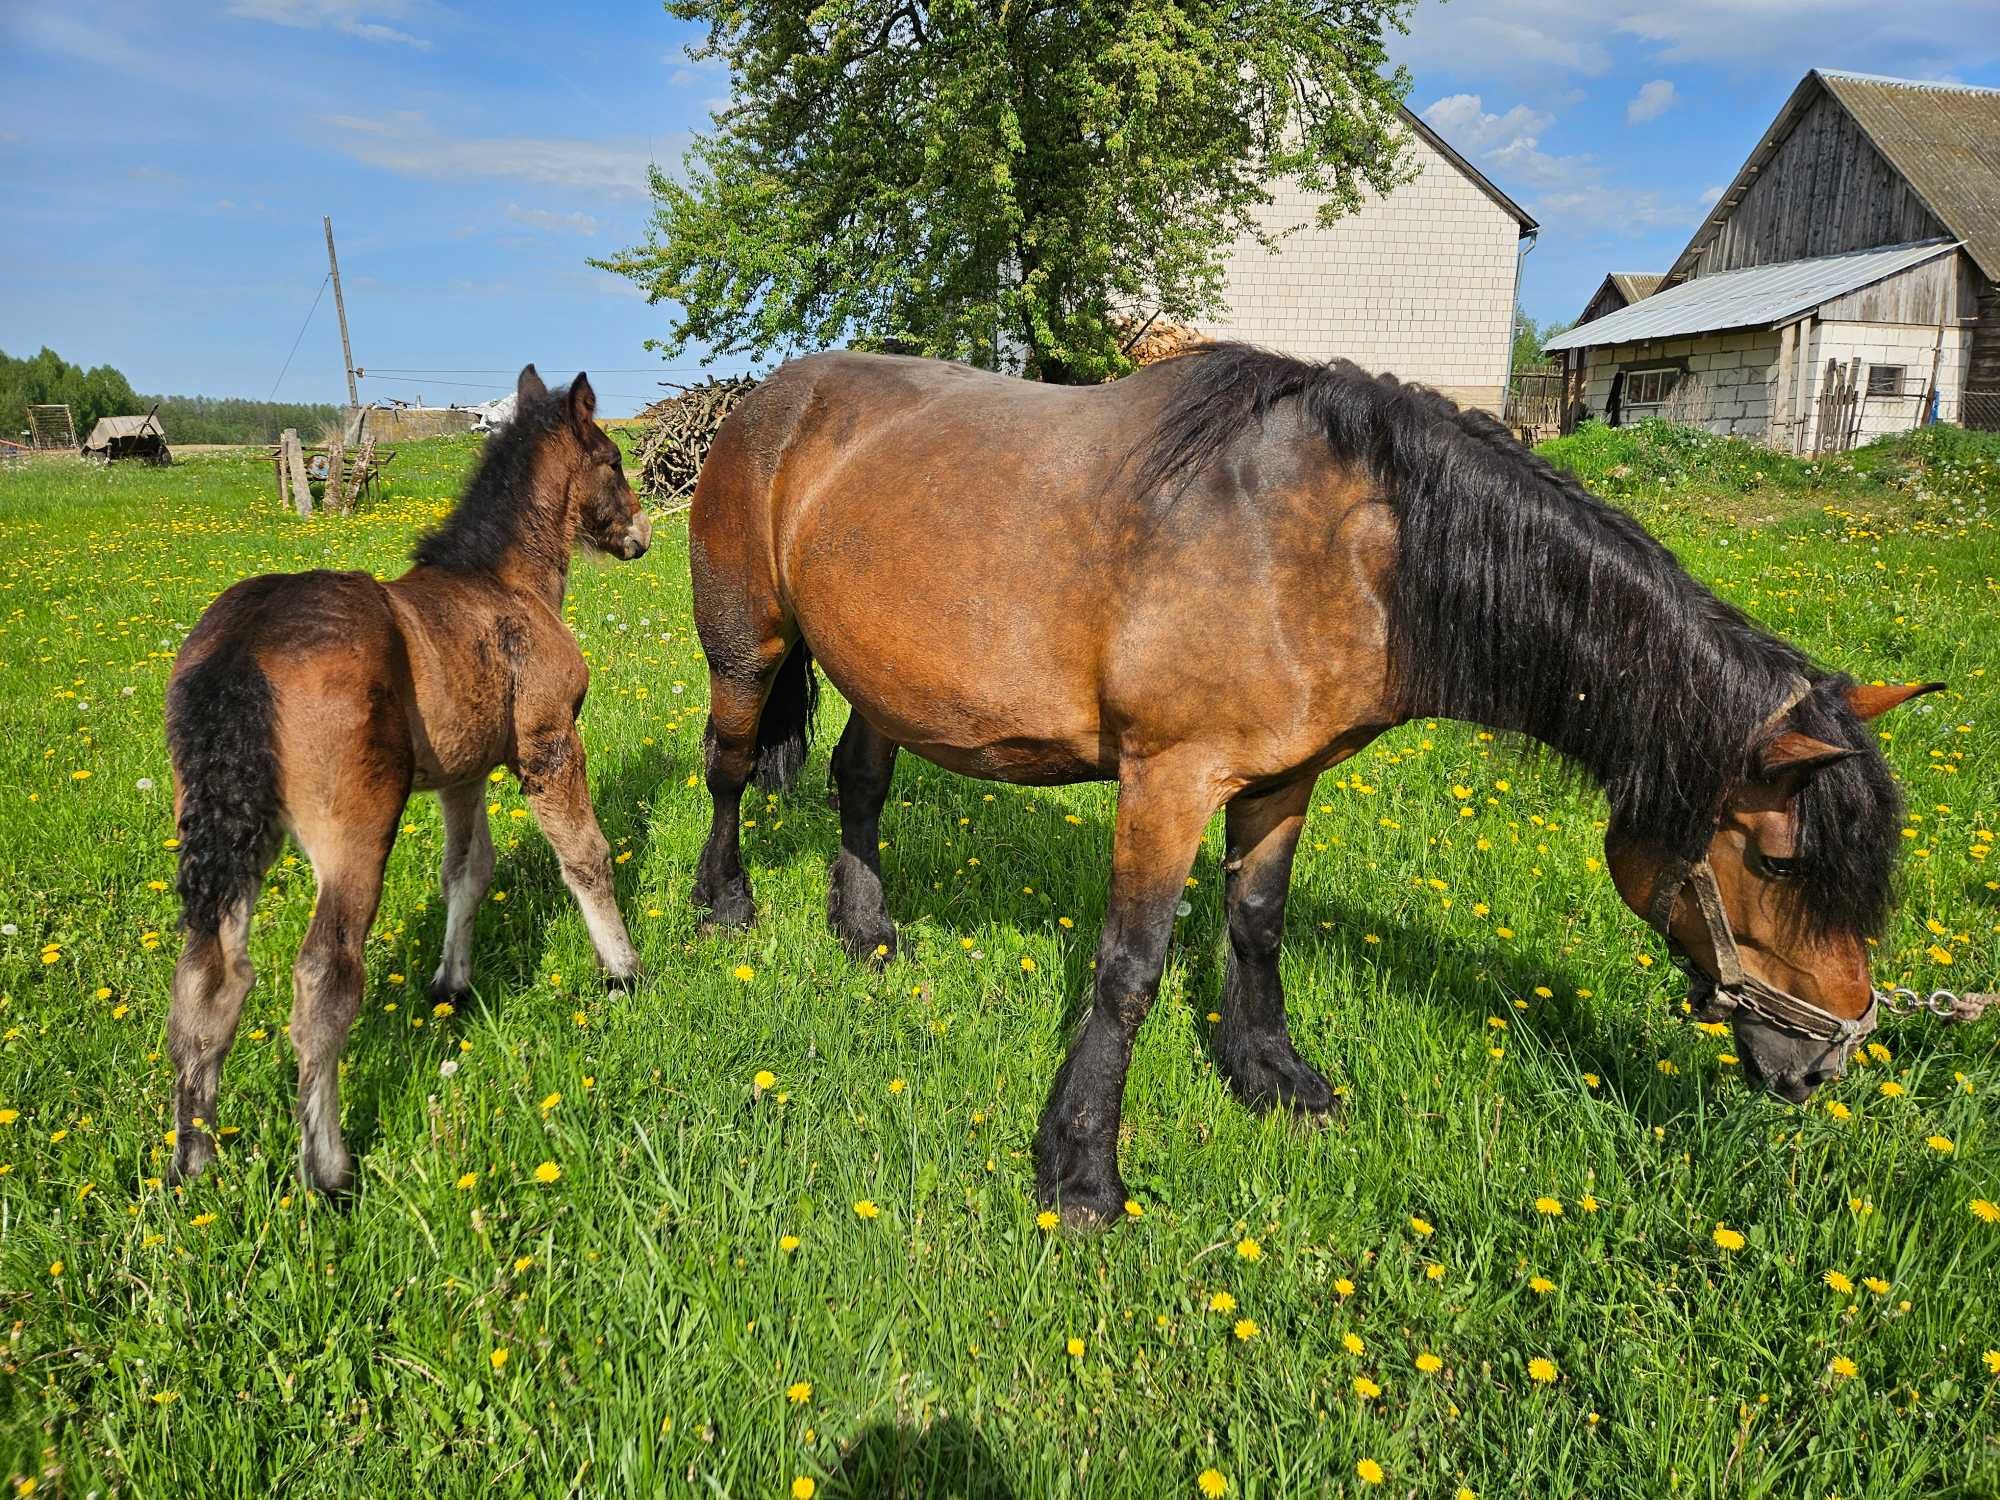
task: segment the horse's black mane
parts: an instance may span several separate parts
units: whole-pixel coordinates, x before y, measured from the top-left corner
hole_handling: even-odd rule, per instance
[[[1749,772],[1756,734],[1801,675],[1813,686],[1787,722],[1808,736],[1861,751],[1812,774],[1798,800],[1798,879],[1786,887],[1795,924],[1813,933],[1873,934],[1888,914],[1902,803],[1873,735],[1846,703],[1847,677],[1822,669],[1709,592],[1630,516],[1595,499],[1576,478],[1529,451],[1491,417],[1389,376],[1372,377],[1346,361],[1315,365],[1236,343],[1204,346],[1171,362],[1177,383],[1154,430],[1135,452],[1140,493],[1170,497],[1281,402],[1296,401],[1336,453],[1371,470],[1399,521],[1400,555],[1389,602],[1392,678],[1404,713],[1459,718],[1530,736],[1554,748],[1603,785],[1618,832],[1689,860],[1705,851],[1724,800]]]
[[[493,569],[521,540],[521,516],[534,495],[533,459],[541,441],[561,423],[566,411],[565,387],[540,397],[517,400],[513,419],[488,439],[480,460],[453,511],[436,528],[420,537],[412,553],[413,562],[452,571],[473,572]]]

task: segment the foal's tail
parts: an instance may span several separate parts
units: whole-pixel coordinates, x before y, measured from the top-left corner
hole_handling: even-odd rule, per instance
[[[260,883],[279,818],[275,740],[275,703],[271,684],[246,644],[226,642],[170,682],[166,698],[168,744],[179,790],[179,864],[177,882],[186,930],[200,938],[216,935],[226,913]]]
[[[787,792],[794,786],[805,763],[811,740],[819,693],[818,675],[813,671],[811,652],[801,638],[782,662],[758,723],[754,785],[768,792]]]

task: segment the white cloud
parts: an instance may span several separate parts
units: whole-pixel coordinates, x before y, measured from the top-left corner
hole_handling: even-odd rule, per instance
[[[1712,206],[1719,201],[1727,189],[1725,184],[1717,184],[1704,189],[1698,200],[1701,206],[1705,208]]]
[[[1525,139],[1530,146],[1554,121],[1551,115],[1519,104],[1502,114],[1485,113],[1480,95],[1460,93],[1441,98],[1421,112],[1421,117],[1459,151],[1468,153],[1504,148]]]
[[[1523,199],[1545,226],[1573,233],[1610,231],[1628,233],[1686,222],[1693,215],[1690,206],[1672,203],[1656,189],[1627,187],[1608,181],[1606,169],[1588,154],[1558,155],[1540,149],[1540,137],[1555,121],[1548,113],[1520,104],[1500,113],[1488,112],[1480,95],[1462,94],[1443,97],[1419,113],[1438,132],[1492,175],[1502,190]]]
[[[1646,82],[1626,104],[1626,120],[1628,125],[1637,125],[1657,118],[1679,101],[1674,84],[1668,80],[1661,79]]]
[[[125,175],[133,181],[152,184],[174,189],[184,188],[187,184],[185,179],[174,172],[152,165],[139,165],[126,168]]]
[[[335,135],[334,148],[353,159],[403,176],[427,180],[488,179],[512,180],[609,197],[641,197],[647,193],[650,155],[643,141],[604,142],[560,137],[460,137],[448,135],[419,111],[368,117],[337,115],[322,118]],[[686,137],[674,137],[664,148],[676,158]]]
[[[516,203],[508,203],[503,211],[508,220],[525,226],[553,232],[571,232],[588,237],[595,235],[600,226],[600,220],[593,216],[578,212],[563,214],[543,209],[524,209]]]
[[[429,40],[366,17],[364,13],[385,14],[401,18],[407,8],[398,0],[280,0],[231,0],[227,12],[237,17],[306,30],[329,28],[365,41],[405,45],[421,50],[430,48]]]
[[[1393,55],[1420,75],[1437,68],[1463,77],[1500,78],[1548,88],[1552,71],[1597,76],[1611,68],[1613,47],[1621,38],[1643,44],[1645,55],[1664,62],[1713,62],[1739,70],[1762,67],[1801,77],[1810,66],[1840,67],[1926,78],[2000,61],[2000,26],[1991,25],[1992,0],[1902,0],[1893,8],[1863,0],[1541,0],[1419,0],[1406,36],[1392,45]],[[1812,44],[1801,52],[1802,36]]]

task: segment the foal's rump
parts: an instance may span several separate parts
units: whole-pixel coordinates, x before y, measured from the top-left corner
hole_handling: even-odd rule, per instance
[[[401,643],[380,584],[368,574],[321,571],[261,576],[232,586],[209,607],[188,637],[175,664],[166,695],[168,746],[175,780],[180,856],[178,883],[187,928],[196,934],[212,935],[234,905],[252,899],[304,778],[334,775],[360,751],[373,761],[396,752],[371,731],[364,746],[339,731],[358,721],[376,731],[386,727],[386,708],[399,697]],[[287,699],[311,708],[287,713]]]

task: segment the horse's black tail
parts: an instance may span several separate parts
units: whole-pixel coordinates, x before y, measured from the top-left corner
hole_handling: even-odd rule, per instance
[[[794,786],[808,756],[820,687],[805,640],[797,641],[780,667],[758,723],[757,756],[753,777],[756,787],[769,792],[786,792]]]
[[[267,864],[279,818],[275,737],[275,705],[272,685],[246,645],[226,643],[170,683],[166,699],[167,741],[180,793],[178,890],[184,927],[197,936],[215,936],[228,909],[252,895]]]

